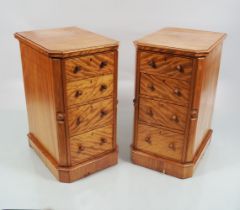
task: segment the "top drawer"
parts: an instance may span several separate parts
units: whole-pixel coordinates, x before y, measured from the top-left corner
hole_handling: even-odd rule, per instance
[[[90,55],[73,58],[64,60],[64,66],[66,74],[66,77],[67,81],[70,81],[79,79],[83,79],[96,76],[112,73],[114,68],[114,52],[108,52],[104,53],[101,53]]]
[[[189,80],[191,79],[192,69],[192,59],[180,57],[172,55],[166,54],[157,53],[145,52],[141,52],[140,55],[140,71],[143,72],[150,74],[159,74],[166,77],[179,79],[184,80]]]

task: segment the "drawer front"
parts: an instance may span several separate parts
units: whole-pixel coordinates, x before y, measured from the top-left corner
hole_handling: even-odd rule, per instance
[[[109,96],[113,94],[113,75],[111,74],[109,75],[101,76],[88,79],[84,80],[75,81],[67,83],[67,99],[69,107],[71,105],[83,103],[100,98]]]
[[[182,106],[172,104],[159,101],[152,100],[143,98],[140,98],[139,111],[139,119],[140,121],[162,126],[169,128],[178,129],[176,130],[184,131],[186,123],[187,113],[187,108]]]
[[[166,78],[164,78],[154,75],[152,75],[141,73],[140,86],[140,94],[152,97],[157,97],[157,98],[169,100],[175,102],[186,104],[188,103],[190,87],[190,83],[189,81],[185,81]]]
[[[113,117],[113,99],[106,99],[108,100],[103,100],[98,102],[92,103],[91,103],[74,108],[68,110],[68,123],[70,136],[71,136],[83,133],[98,127],[102,127],[106,125],[107,124],[112,123]]]
[[[192,66],[193,64],[192,59],[175,56],[167,54],[154,53],[146,52],[141,52],[140,55],[140,71],[143,72],[151,74],[157,74],[161,75],[165,77],[174,78],[182,80],[189,80],[191,79],[192,71]]]
[[[141,124],[139,124],[138,127],[138,137],[136,143],[137,150],[138,149],[151,153],[155,154],[155,155],[167,157],[172,159],[181,160],[182,154],[184,136],[181,134],[177,133],[167,130],[157,128]]]
[[[87,132],[80,135],[75,136],[71,138],[70,139],[70,144],[71,160],[72,164],[77,164],[85,161],[89,159],[94,158],[94,156],[100,155],[109,151],[113,149],[113,145],[112,126],[110,125],[105,127],[93,130],[94,131]]]
[[[107,53],[102,53],[84,56],[64,60],[64,64],[66,75],[67,82],[68,81],[88,78],[100,75],[109,74],[113,72],[114,68],[114,52],[109,52]]]

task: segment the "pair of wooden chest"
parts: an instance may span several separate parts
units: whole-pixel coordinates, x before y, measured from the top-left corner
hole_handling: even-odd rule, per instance
[[[63,182],[71,182],[117,163],[116,125],[117,111],[117,92],[118,42],[114,40],[74,27],[57,29],[41,30],[16,33],[15,37],[20,41],[24,82],[29,124],[29,143],[56,177]],[[186,178],[191,176],[196,165],[210,140],[212,132],[211,123],[220,59],[222,44],[225,34],[195,30],[172,28],[166,28],[134,42],[137,48],[136,76],[134,127],[134,140],[132,146],[132,161],[137,164],[181,178]]]

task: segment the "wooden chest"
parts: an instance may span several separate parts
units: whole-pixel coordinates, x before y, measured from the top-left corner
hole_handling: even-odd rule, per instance
[[[210,141],[212,133],[211,122],[219,69],[222,45],[225,35],[226,34],[204,31],[174,28],[165,28],[161,30],[136,41],[135,44],[137,49],[135,97],[134,102],[135,109],[134,126],[134,139],[132,147],[132,161],[136,164],[181,178],[191,177],[196,166]]]
[[[76,27],[70,27],[57,29],[40,30],[16,33],[15,36],[20,42],[24,82],[29,124],[29,132],[28,136],[30,145],[37,153],[54,175],[58,179],[62,182],[71,182],[117,163],[116,127],[117,95],[117,76],[118,42],[116,41]]]

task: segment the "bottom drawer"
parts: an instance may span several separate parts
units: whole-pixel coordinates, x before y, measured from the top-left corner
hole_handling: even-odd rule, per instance
[[[144,151],[160,156],[162,156],[177,160],[181,160],[182,154],[184,135],[180,134],[167,130],[153,127],[141,124],[139,124],[138,127],[138,132],[136,144],[136,148],[140,150]]]
[[[76,164],[83,162],[94,157],[95,156],[102,154],[113,149],[113,144],[112,125],[111,125],[104,127],[93,130],[70,138],[70,143],[71,161],[73,165]]]

